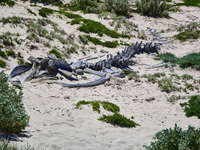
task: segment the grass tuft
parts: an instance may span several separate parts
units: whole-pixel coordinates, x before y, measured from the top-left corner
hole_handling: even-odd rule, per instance
[[[120,110],[120,108],[116,105],[112,103],[106,101],[102,101],[101,103],[104,109],[111,112],[116,113],[118,113]]]
[[[1,68],[5,68],[6,66],[6,62],[5,62],[2,60],[0,60],[0,66]]]
[[[49,53],[50,54],[52,54],[58,58],[62,58],[62,54],[56,49],[52,49]]]
[[[48,8],[41,8],[39,11],[39,15],[41,15],[43,17],[47,17],[52,14],[53,14],[53,10]]]

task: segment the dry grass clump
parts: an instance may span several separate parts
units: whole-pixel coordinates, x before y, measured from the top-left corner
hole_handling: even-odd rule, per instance
[[[137,0],[136,2],[137,12],[138,12],[145,16],[156,17],[169,17],[168,11],[169,9],[169,7],[165,1],[157,0]]]

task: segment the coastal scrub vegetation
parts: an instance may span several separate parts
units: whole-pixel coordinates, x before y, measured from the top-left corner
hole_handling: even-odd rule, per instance
[[[191,96],[188,102],[183,103],[179,104],[184,108],[184,112],[185,112],[187,117],[196,116],[199,118],[200,118],[200,95],[194,95],[192,96]]]
[[[92,105],[93,111],[98,111],[96,112],[100,113],[100,106],[102,105],[104,109],[108,111],[113,113],[113,115],[103,115],[97,120],[99,120],[112,124],[112,125],[116,125],[121,127],[125,127],[129,128],[138,126],[140,124],[135,123],[134,121],[127,118],[120,114],[119,115],[120,109],[117,105],[110,102],[104,101],[80,101],[75,105],[79,108],[82,105],[88,105],[88,104]]]
[[[187,130],[183,130],[183,129],[179,127],[175,124],[175,128],[165,129],[157,133],[156,134],[153,138],[153,140],[148,147],[147,145],[144,146],[146,150],[187,150],[196,150],[200,149],[200,145],[199,141],[200,137],[200,129],[196,129],[193,127],[189,126]]]
[[[127,118],[120,114],[116,113],[112,114],[114,115],[104,115],[97,120],[99,120],[104,121],[113,125],[116,125],[121,127],[125,127],[129,128],[138,126],[140,124],[138,124],[131,120]]]
[[[145,16],[154,17],[169,17],[168,10],[169,12],[169,6],[165,1],[159,0],[137,0],[136,2],[137,12],[140,13]]]
[[[29,117],[26,112],[22,101],[22,96],[23,94],[21,90],[18,90],[14,87],[9,85],[8,82],[8,78],[4,72],[0,72],[0,130],[1,132],[12,133],[19,133],[28,125],[29,121]]]
[[[20,148],[18,148],[20,147],[15,144],[9,144],[9,142],[7,141],[2,141],[4,142],[0,142],[0,150],[36,150],[28,144]]]
[[[6,62],[0,59],[0,66],[1,68],[5,68],[6,66]]]
[[[15,1],[11,0],[1,0],[0,3],[1,6],[6,6],[13,7],[15,5]]]
[[[72,0],[70,4],[70,9],[73,10],[80,10],[84,12],[85,13],[95,13],[99,14],[103,12],[110,12],[114,13],[118,15],[124,16],[128,16],[129,6],[128,1],[126,0],[105,0],[105,2],[103,3],[98,0]]]
[[[164,54],[160,54],[159,53],[158,58],[162,60],[162,61],[167,63],[168,62],[170,63],[179,65],[182,68],[186,68],[190,67],[196,69],[196,70],[200,70],[200,53],[192,53],[179,58],[170,53],[162,53]]]

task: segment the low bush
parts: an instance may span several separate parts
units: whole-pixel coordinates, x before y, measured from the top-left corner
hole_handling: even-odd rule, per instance
[[[41,8],[39,11],[39,15],[43,16],[41,17],[46,17],[52,14],[53,14],[53,10],[48,8]]]
[[[52,49],[49,53],[50,54],[52,54],[58,58],[62,58],[62,54],[56,49]]]
[[[200,129],[196,129],[193,127],[189,126],[187,130],[184,130],[176,125],[175,126],[172,130],[172,128],[168,129],[165,129],[159,132],[153,137],[153,141],[151,142],[149,146],[144,146],[146,150],[199,150],[200,148],[200,141],[199,143],[200,137]]]
[[[129,5],[128,0],[105,0],[105,6],[107,11],[112,12],[113,12],[118,15],[127,16],[128,14],[129,9]]]
[[[193,95],[195,96],[191,96],[188,102],[179,104],[184,108],[184,112],[185,112],[187,117],[196,116],[199,118],[200,118],[200,95]]]
[[[21,90],[18,91],[17,89],[12,86],[11,87],[8,83],[8,79],[5,73],[1,72],[0,73],[0,130],[1,132],[12,133],[19,133],[28,125],[29,121],[29,117],[26,112],[24,106],[22,102],[22,96],[23,94]]]
[[[169,7],[165,1],[157,0],[137,0],[136,2],[137,12],[140,13],[145,16],[156,17],[169,17],[168,13]]]
[[[0,59],[0,66],[1,68],[5,68],[6,66],[6,62]]]
[[[163,53],[165,54],[160,54],[158,55],[159,59],[160,59],[165,62],[169,62],[174,64],[178,64],[180,67],[184,68],[191,67],[197,70],[200,70],[200,53],[192,53],[179,58],[170,53]]]
[[[112,114],[114,115],[104,115],[97,120],[99,120],[104,121],[113,125],[116,125],[121,127],[125,127],[129,128],[138,126],[140,124],[138,124],[131,120],[127,118],[120,114],[116,113]]]
[[[13,7],[15,5],[15,1],[11,0],[1,0],[0,3],[1,6],[6,6],[6,5],[10,7]]]

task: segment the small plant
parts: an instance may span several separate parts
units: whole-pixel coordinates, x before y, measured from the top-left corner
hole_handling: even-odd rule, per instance
[[[134,71],[124,70],[124,74],[128,77],[128,80],[133,80],[137,82],[140,82],[140,80],[141,82],[140,77],[137,72]]]
[[[75,105],[78,107],[80,107],[82,105],[86,105],[91,104],[93,109],[93,111],[98,111],[96,112],[100,113],[100,106],[99,101],[80,101]]]
[[[2,33],[4,34],[0,35],[0,40],[2,40],[2,43],[6,46],[14,46],[13,39],[12,38],[12,34],[9,32],[5,32],[7,33]]]
[[[127,118],[120,114],[116,113],[112,114],[114,115],[104,115],[97,120],[99,120],[104,121],[113,125],[116,125],[121,127],[125,127],[129,128],[138,126],[140,124],[138,124],[131,120]]]
[[[79,38],[82,43],[86,45],[88,44],[88,40],[86,36],[84,35],[79,35]]]
[[[129,7],[128,0],[105,0],[105,6],[107,11],[116,13],[118,15],[126,16],[128,15]]]
[[[11,49],[6,51],[7,56],[12,56],[10,57],[16,58],[16,53]]]
[[[10,7],[13,7],[15,4],[16,3],[12,0],[1,0],[0,3],[1,6],[6,6],[6,5]]]
[[[3,17],[0,21],[1,22],[4,24],[8,24],[8,23],[12,24],[16,26],[19,24],[21,24],[24,20],[24,18],[15,16],[10,17],[5,18]]]
[[[154,83],[158,82],[158,78],[165,76],[165,73],[153,73],[155,74],[150,75],[152,74],[145,75],[142,77],[147,78],[147,81],[150,82]]]
[[[171,93],[170,92],[178,90],[178,88],[173,85],[172,80],[173,79],[168,78],[164,78],[158,81],[158,86],[162,89],[160,90],[167,93]]]
[[[28,125],[29,121],[29,116],[26,114],[24,106],[22,102],[22,90],[18,91],[13,87],[8,85],[8,79],[6,75],[2,72],[0,72],[0,130],[1,132],[12,133],[19,133]]]
[[[137,11],[143,15],[145,16],[156,17],[169,17],[168,13],[169,7],[166,3],[165,1],[157,0],[137,0],[136,3]]]
[[[185,31],[180,33],[176,35],[175,34],[175,38],[181,41],[185,41],[189,39],[196,39],[200,38],[200,30],[196,31]]]
[[[38,15],[31,10],[32,9],[27,8],[27,11],[31,14],[35,16],[36,16]]]
[[[41,8],[39,11],[39,15],[43,16],[41,17],[46,17],[52,14],[53,14],[53,10],[48,8]]]
[[[52,54],[58,58],[62,58],[62,54],[56,49],[52,49],[49,53],[50,54]]]
[[[189,80],[193,79],[193,76],[192,76],[188,74],[184,74],[180,77],[184,80]]]
[[[0,57],[5,58],[3,59],[7,59],[8,58],[6,52],[5,52],[1,50],[0,51]]]
[[[184,108],[184,112],[185,112],[187,117],[196,116],[199,118],[200,118],[200,95],[193,95],[195,96],[191,96],[188,102],[179,104]]]
[[[6,62],[2,60],[0,60],[0,66],[1,68],[5,68],[6,66]]]
[[[105,110],[115,113],[118,113],[120,110],[120,108],[116,105],[112,103],[105,101],[101,101],[103,102],[100,102]]]
[[[183,130],[175,124],[175,126],[172,130],[172,128],[168,129],[165,129],[159,132],[153,137],[153,141],[151,142],[149,146],[144,146],[146,150],[196,150],[200,149],[200,145],[199,141],[200,137],[200,129],[196,129],[193,127],[189,126],[187,130]]]
[[[173,104],[177,101],[183,98],[186,98],[184,97],[179,96],[181,95],[176,96],[178,95],[174,95],[170,96],[167,100],[169,102]]]
[[[25,63],[24,59],[22,58],[18,58],[18,64],[21,65]]]

